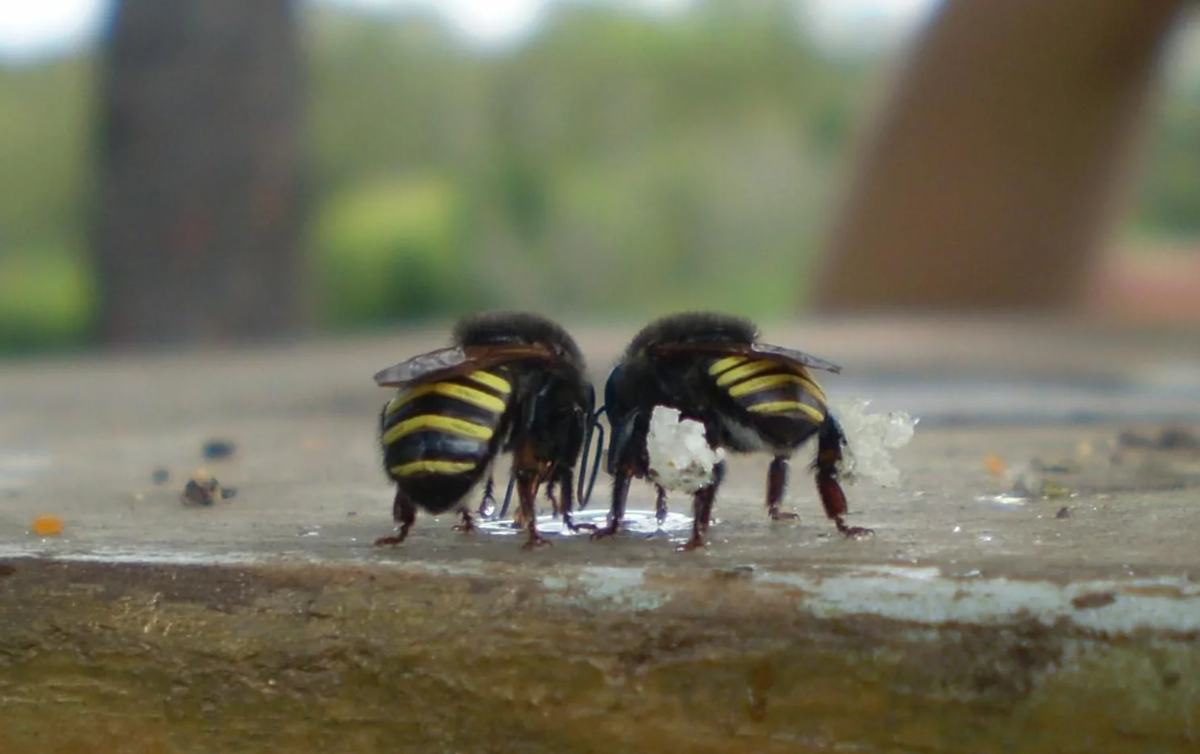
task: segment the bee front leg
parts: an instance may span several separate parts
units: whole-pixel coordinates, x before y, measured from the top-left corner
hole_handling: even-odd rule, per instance
[[[570,532],[577,532],[581,530],[595,531],[597,527],[591,524],[576,524],[573,520],[572,513],[574,504],[573,489],[573,472],[569,469],[565,469],[559,475],[559,479],[562,498],[562,505],[561,509],[564,525]]]
[[[546,483],[546,496],[551,504],[552,517],[558,517],[561,512],[560,503],[554,494],[554,482],[557,480],[553,477]]]
[[[799,518],[798,514],[792,511],[784,511],[780,508],[786,489],[788,477],[788,462],[786,457],[779,456],[773,459],[768,470],[767,493],[766,505],[769,518],[774,521],[793,520]]]
[[[518,497],[518,510],[513,520],[517,520],[518,515],[529,536],[527,542],[523,545],[523,549],[532,549],[536,547],[549,546],[553,544],[541,536],[536,527],[536,499],[540,483],[545,470],[544,465],[539,462],[532,446],[526,446],[515,455],[512,475],[516,482]]]
[[[614,475],[612,501],[607,525],[593,532],[590,538],[597,539],[613,536],[618,533],[622,523],[628,494],[633,474],[632,468],[628,466],[620,466]]]
[[[396,545],[404,541],[415,521],[416,507],[408,497],[397,486],[393,507],[393,517],[395,522],[399,524],[394,535],[380,538],[374,542],[374,546]]]
[[[723,461],[714,466],[713,480],[711,484],[697,491],[693,496],[693,518],[692,537],[684,544],[677,547],[676,551],[685,552],[692,551],[706,546],[704,536],[707,532],[711,519],[711,514],[717,491],[723,479],[725,468],[725,462]]]
[[[538,484],[538,475],[536,470],[521,470],[516,472],[517,476],[517,487],[519,502],[519,510],[529,537],[523,547],[525,549],[531,549],[544,546],[550,546],[552,543],[541,536],[536,527],[536,496]]]
[[[655,515],[657,523],[661,526],[666,520],[668,514],[667,499],[667,491],[659,485],[655,485],[656,489],[656,494]]]

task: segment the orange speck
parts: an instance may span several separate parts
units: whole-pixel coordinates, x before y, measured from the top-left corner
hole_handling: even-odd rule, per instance
[[[31,528],[32,533],[41,536],[52,536],[61,534],[63,530],[63,522],[60,517],[49,515],[40,515],[34,519]]]
[[[1005,473],[1006,467],[1005,461],[999,456],[993,453],[990,453],[985,456],[985,465],[989,473],[995,476],[999,476]]]

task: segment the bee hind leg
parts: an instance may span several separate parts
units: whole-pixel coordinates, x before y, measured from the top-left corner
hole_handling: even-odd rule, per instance
[[[393,507],[393,520],[398,524],[393,535],[379,538],[374,542],[374,546],[396,545],[404,541],[408,535],[415,521],[416,513],[416,507],[408,497],[397,487]]]
[[[840,428],[834,421],[828,418],[821,428],[817,457],[814,463],[817,489],[827,517],[833,521],[838,531],[845,537],[857,539],[873,534],[873,530],[864,527],[848,526],[843,519],[848,512],[847,499],[838,480],[838,468],[842,458],[842,446],[845,440]]]
[[[459,531],[465,533],[473,533],[476,529],[472,515],[468,508],[464,505],[459,508],[459,512],[461,516],[461,522],[453,527],[453,531]]]

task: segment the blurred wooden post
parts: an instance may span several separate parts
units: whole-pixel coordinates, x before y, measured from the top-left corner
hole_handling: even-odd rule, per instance
[[[1125,187],[1161,48],[1183,1],[1099,2],[1092,0],[946,0],[913,50],[886,109],[875,126],[832,231],[814,293],[819,310],[909,309],[946,310],[1050,309],[1078,304],[1104,233],[1110,227]]]
[[[184,343],[217,342],[286,332],[297,324],[299,281],[300,59],[296,12],[291,0],[121,0],[106,52],[98,141],[99,191],[93,246],[101,288],[100,337],[108,343]]]

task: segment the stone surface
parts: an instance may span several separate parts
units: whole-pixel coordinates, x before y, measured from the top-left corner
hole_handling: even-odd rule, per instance
[[[804,459],[794,462],[788,503],[802,515],[798,524],[768,523],[762,510],[766,459],[736,459],[718,502],[708,549],[687,555],[673,552],[687,525],[687,499],[673,495],[670,531],[601,542],[559,535],[553,548],[527,553],[503,525],[469,535],[451,532],[452,519],[420,516],[410,540],[395,549],[370,546],[390,529],[390,491],[378,467],[374,415],[386,395],[369,381],[374,370],[443,341],[443,332],[211,353],[106,356],[0,366],[0,751],[190,752],[195,751],[825,751],[1193,751],[1200,703],[1200,564],[1193,534],[1200,521],[1200,454],[1186,447],[1163,451],[1117,444],[1122,428],[1156,431],[1167,417],[1193,433],[1200,425],[1200,346],[1181,334],[1106,334],[1070,325],[867,323],[766,328],[769,338],[843,363],[846,373],[823,381],[831,397],[864,397],[923,415],[914,441],[894,456],[903,478],[895,489],[850,486],[851,523],[876,529],[870,540],[842,541],[823,518]],[[592,328],[578,331],[599,376],[628,331]],[[179,495],[201,466],[235,496],[184,506]],[[1023,499],[1007,494],[1038,465],[1048,499]],[[43,538],[28,533],[40,513],[62,517],[63,535]],[[212,438],[236,443],[232,458],[204,462],[201,447]],[[1038,412],[1061,389],[1075,407],[1032,423]],[[587,515],[603,515],[608,488],[602,476]],[[636,484],[631,507],[653,508],[652,488]]]

